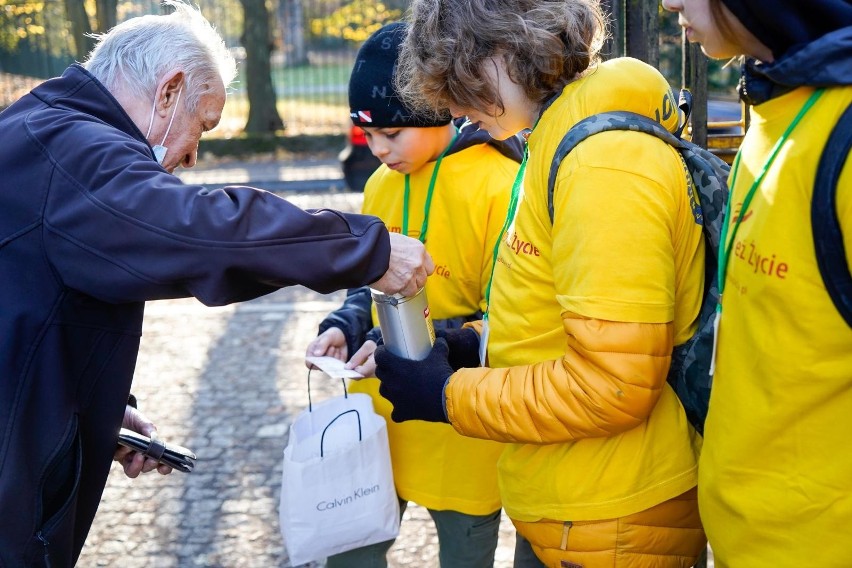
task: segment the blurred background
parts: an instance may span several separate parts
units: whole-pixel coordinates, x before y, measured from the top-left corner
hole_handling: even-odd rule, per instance
[[[147,476],[131,481],[115,466],[79,566],[252,568],[289,565],[277,524],[278,489],[281,479],[280,457],[292,417],[306,405],[304,351],[323,316],[342,302],[343,292],[322,296],[298,286],[234,306],[207,308],[192,299],[151,302],[146,309],[144,336],[133,387],[143,409],[159,423],[166,439],[194,449],[200,459],[193,475]],[[186,181],[215,187],[239,182],[280,191],[299,206],[360,211],[363,183],[379,162],[371,156],[361,132],[350,125],[347,92],[348,77],[359,45],[382,24],[404,18],[409,2],[405,0],[192,0],[215,26],[238,61],[240,73],[228,99],[220,126],[201,139],[199,166],[178,173]],[[687,85],[695,96],[689,135],[729,160],[738,146],[749,117],[734,95],[738,66],[707,60],[696,46],[684,45],[676,15],[662,11],[658,0],[603,0],[610,17],[611,36],[604,56],[630,55],[660,68],[675,90]],[[90,34],[102,33],[128,18],[165,11],[156,0],[0,0],[0,111],[43,80],[60,75],[68,64],[84,60],[94,42]],[[390,567],[437,566],[437,536],[425,510],[412,505],[406,513],[404,533],[389,555]],[[495,568],[511,567],[515,537],[509,521],[503,518]],[[351,192],[328,191],[333,172],[341,174]],[[338,395],[336,383],[318,380],[316,395]]]
[[[403,18],[410,2],[406,0],[197,0],[203,14],[217,27],[239,64],[239,75],[232,87],[220,126],[202,140],[201,155],[233,156],[282,150],[291,152],[338,153],[347,178],[356,190],[376,165],[357,129],[352,129],[348,118],[347,83],[356,52],[362,41],[385,23]],[[0,111],[45,78],[60,75],[68,64],[84,60],[95,41],[90,35],[100,33],[129,18],[169,10],[154,0],[0,0]],[[603,3],[610,16],[611,38],[605,56],[631,55],[659,67],[676,90],[686,83],[697,93],[694,124],[711,122],[711,133],[740,133],[730,124],[714,127],[713,122],[743,121],[742,113],[734,95],[738,67],[707,60],[695,49],[683,45],[676,15],[663,11],[658,0],[608,0]]]

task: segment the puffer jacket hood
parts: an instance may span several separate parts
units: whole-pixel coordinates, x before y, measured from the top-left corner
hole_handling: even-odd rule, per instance
[[[800,86],[829,87],[852,84],[852,24],[830,32],[790,51],[771,63],[759,63],[752,59],[747,59],[742,66],[742,74],[738,88],[741,97],[747,104],[758,104],[786,93]]]

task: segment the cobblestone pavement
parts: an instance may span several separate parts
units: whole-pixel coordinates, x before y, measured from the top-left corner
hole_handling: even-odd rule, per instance
[[[239,568],[289,567],[279,528],[278,513],[282,453],[292,418],[307,405],[304,352],[323,316],[342,302],[343,292],[323,295],[295,286],[247,303],[209,309],[193,299],[152,302],[147,305],[141,350],[133,389],[142,410],[158,424],[163,439],[191,448],[199,457],[194,473],[148,474],[131,481],[117,464],[113,464],[107,488],[78,567],[206,567]],[[426,510],[412,505],[405,514],[400,535],[388,557],[391,567],[438,567],[436,533]],[[331,207],[346,210],[359,210],[362,195],[340,192],[288,196],[301,207]],[[495,567],[511,567],[514,534],[510,523],[504,517]],[[339,384],[315,372],[311,375],[314,401],[339,394]]]

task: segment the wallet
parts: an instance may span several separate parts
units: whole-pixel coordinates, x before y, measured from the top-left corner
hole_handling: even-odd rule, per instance
[[[175,469],[188,473],[193,470],[197,457],[193,452],[183,447],[166,443],[158,439],[153,439],[126,428],[121,428],[118,439],[119,444],[143,454]]]

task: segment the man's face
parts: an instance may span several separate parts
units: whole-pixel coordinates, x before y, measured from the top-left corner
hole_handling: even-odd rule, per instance
[[[172,173],[179,167],[190,168],[195,165],[197,158],[198,144],[203,133],[211,130],[217,126],[220,120],[226,97],[224,85],[220,83],[201,97],[196,112],[189,114],[183,97],[178,101],[173,123],[162,145],[166,146],[168,150],[162,163],[163,168]],[[167,128],[170,116],[163,118],[155,118],[159,123],[152,131],[149,141],[153,144],[159,144]]]

